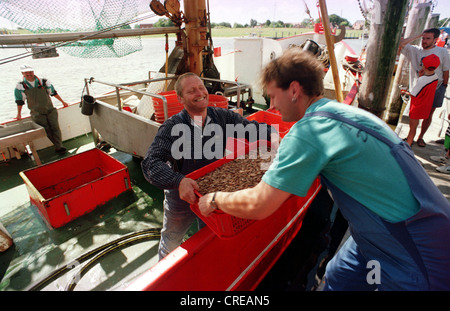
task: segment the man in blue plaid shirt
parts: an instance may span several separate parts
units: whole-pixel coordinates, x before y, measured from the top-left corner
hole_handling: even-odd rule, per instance
[[[223,108],[208,107],[208,92],[201,79],[193,73],[186,73],[177,80],[175,88],[179,100],[184,106],[183,110],[170,118],[162,124],[141,165],[145,178],[154,185],[165,191],[163,227],[161,233],[161,239],[159,249],[159,258],[161,259],[181,244],[184,236],[191,225],[197,217],[191,210],[189,205],[197,202],[198,198],[193,191],[199,189],[195,180],[185,177],[186,175],[207,165],[224,156],[227,138],[231,136],[251,140],[271,140],[271,150],[277,149],[279,137],[277,131],[272,127],[265,124],[247,120],[237,113]],[[199,219],[199,230],[205,224]]]

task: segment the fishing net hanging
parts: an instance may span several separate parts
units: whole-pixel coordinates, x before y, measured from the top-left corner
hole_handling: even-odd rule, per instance
[[[122,30],[131,27],[127,24],[139,15],[148,11],[148,1],[124,0],[7,0],[0,0],[0,16],[13,22],[23,28],[35,33],[83,32],[102,31],[120,25]],[[68,54],[74,56],[88,58],[121,57],[143,49],[139,37],[125,37],[123,38],[114,38],[78,41],[64,45],[61,49]]]

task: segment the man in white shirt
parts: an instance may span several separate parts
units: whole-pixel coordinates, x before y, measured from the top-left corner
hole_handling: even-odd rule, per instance
[[[440,33],[439,29],[435,28],[427,29],[420,35],[402,39],[399,46],[401,53],[411,62],[411,75],[410,84],[415,86],[416,79],[422,74],[421,70],[422,66],[422,58],[432,54],[437,55],[440,59],[440,65],[435,71],[438,77],[438,83],[432,109],[429,117],[423,121],[420,133],[417,140],[418,147],[426,147],[423,137],[432,122],[432,117],[435,109],[442,106],[443,100],[445,95],[449,77],[450,63],[449,55],[447,49],[435,45]],[[421,46],[408,44],[420,37],[422,37]]]

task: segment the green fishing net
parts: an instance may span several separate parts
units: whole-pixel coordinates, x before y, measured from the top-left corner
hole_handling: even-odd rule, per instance
[[[97,31],[101,32],[108,29],[125,29],[131,27],[127,24],[139,15],[149,10],[148,1],[124,0],[0,0],[0,16],[13,22],[23,28],[35,33],[85,32]],[[118,57],[125,56],[142,49],[140,37],[122,37],[120,38],[113,38],[89,40],[82,40],[74,42],[58,44],[63,52],[73,56],[87,58]]]

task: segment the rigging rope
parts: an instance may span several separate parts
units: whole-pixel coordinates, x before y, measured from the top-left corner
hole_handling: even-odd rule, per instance
[[[52,48],[63,47],[72,44],[80,40],[84,40],[95,36],[112,30],[127,25],[156,16],[156,14],[151,14],[133,20],[122,24],[112,26],[89,35],[87,35],[79,39],[68,41],[66,42],[53,44],[48,47],[48,49],[54,49]],[[0,59],[0,65],[1,65],[28,57],[32,56],[34,52],[25,52],[19,54]],[[43,49],[42,52],[45,52],[47,49]],[[98,38],[94,40],[99,40]],[[102,40],[104,39],[99,39]]]
[[[70,0],[66,1],[42,0],[38,1],[32,0],[1,0],[0,5],[0,16],[5,18],[34,33],[49,33],[72,32],[97,31],[101,33],[116,28],[129,29],[131,23],[155,16],[155,14],[141,18],[135,19],[138,15],[149,12],[147,0],[106,0],[102,1],[92,0]],[[63,51],[72,56],[87,58],[112,57],[121,57],[143,49],[139,37],[96,39],[77,44],[78,39],[68,43],[52,46],[48,48],[62,47]],[[28,57],[28,54],[20,56]]]

